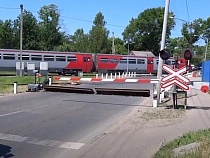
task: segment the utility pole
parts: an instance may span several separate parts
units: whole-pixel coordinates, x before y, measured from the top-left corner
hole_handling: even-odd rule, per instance
[[[115,49],[114,40],[115,36],[114,38],[114,32],[112,32],[112,36],[113,34],[112,39],[112,54],[115,54]]]
[[[205,54],[204,61],[206,61],[208,49],[208,45],[209,41],[208,37],[206,37],[206,47]]]
[[[163,26],[162,33],[161,46],[160,50],[163,50],[165,47],[165,42],[166,36],[167,26],[168,14],[170,2],[170,0],[166,0],[165,6],[164,17]],[[161,79],[162,73],[162,67],[163,61],[160,57],[160,53],[159,55],[158,69],[157,74],[157,79]],[[160,98],[160,83],[161,85],[160,80],[157,86],[157,101],[159,104]]]
[[[20,74],[18,75],[22,76],[23,75],[22,72],[22,39],[23,25],[23,6],[21,3],[20,7],[21,11],[20,20]]]

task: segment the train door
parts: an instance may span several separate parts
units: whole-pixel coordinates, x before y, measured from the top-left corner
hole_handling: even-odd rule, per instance
[[[147,73],[153,73],[153,58],[147,58]]]
[[[83,55],[83,61],[82,68],[83,72],[91,72],[92,66],[92,59],[91,55]]]

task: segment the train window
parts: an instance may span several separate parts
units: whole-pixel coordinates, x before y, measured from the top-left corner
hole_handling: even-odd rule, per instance
[[[90,62],[90,57],[83,57],[83,62]]]
[[[145,60],[143,59],[137,59],[137,64],[145,64]]]
[[[3,54],[3,59],[6,60],[15,60],[15,54]]]
[[[102,58],[99,60],[103,63],[108,63],[108,58]]]
[[[128,63],[129,61],[129,64],[136,64],[136,59],[129,59]]]
[[[27,55],[23,54],[22,56],[22,60],[29,60],[29,55]],[[20,55],[18,55],[18,60],[20,60]]]
[[[127,63],[127,59],[120,59],[120,63]]]
[[[54,56],[46,55],[44,55],[44,61],[54,61]]]
[[[31,55],[31,60],[40,61],[42,60],[42,56],[40,55]]]
[[[110,59],[110,63],[118,63],[118,59],[112,58]]]
[[[67,61],[72,62],[76,62],[77,60],[78,59],[74,56],[67,56]]]
[[[56,61],[64,61],[65,63],[66,59],[65,56],[56,56]]]

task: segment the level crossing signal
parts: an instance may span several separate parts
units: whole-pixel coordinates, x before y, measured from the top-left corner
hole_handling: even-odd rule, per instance
[[[160,54],[161,59],[164,60],[168,60],[170,57],[170,51],[166,49],[164,49],[159,52]]]
[[[185,60],[191,60],[192,58],[192,52],[188,49],[187,48],[184,52],[184,56]]]

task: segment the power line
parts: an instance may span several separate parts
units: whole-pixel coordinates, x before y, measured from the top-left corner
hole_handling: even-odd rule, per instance
[[[188,0],[186,0],[186,5],[188,18],[188,21],[190,21],[189,11],[188,4]]]
[[[4,7],[0,7],[0,9],[12,9],[19,10],[21,8],[14,8]]]
[[[59,16],[67,19],[69,19],[74,20],[87,22],[92,23],[95,21],[83,19],[72,17],[70,17],[61,15]],[[124,28],[125,28],[127,27],[119,25],[113,24],[111,24],[106,22],[105,21],[106,25],[117,27]],[[29,10],[27,11],[36,12],[36,13],[39,11]]]
[[[60,15],[60,17],[67,18],[65,19],[70,19],[80,21],[88,22],[93,23],[93,21],[91,20],[82,19],[73,17],[69,17]],[[106,22],[106,26],[107,25],[116,27],[125,28],[127,27],[119,25],[113,24],[111,24]],[[0,7],[0,9],[18,9],[18,10],[21,8],[16,8],[4,7]],[[32,10],[28,10],[29,11],[37,13],[39,11]],[[26,9],[27,10],[27,8],[23,8]]]

